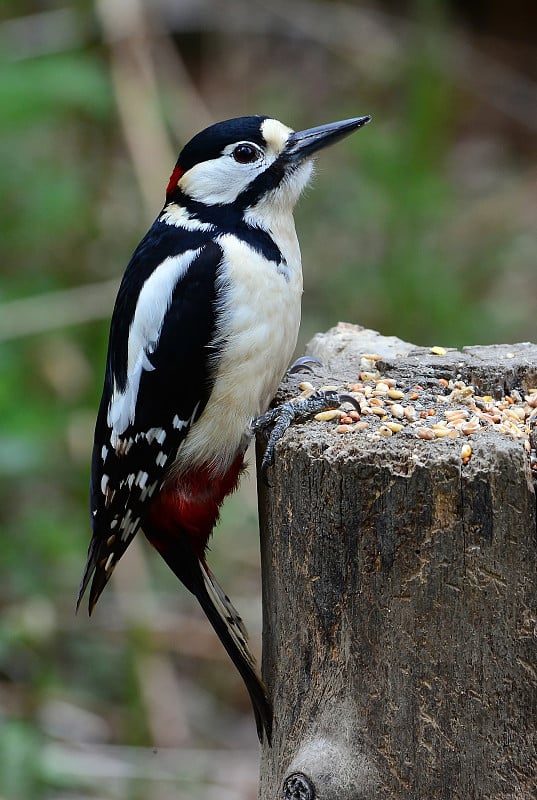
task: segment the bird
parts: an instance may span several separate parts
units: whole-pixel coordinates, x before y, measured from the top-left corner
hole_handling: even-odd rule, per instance
[[[246,630],[239,615],[207,565],[206,552],[224,498],[235,490],[244,469],[245,450],[254,432],[262,425],[276,423],[265,454],[264,469],[273,461],[275,441],[289,423],[295,411],[268,410],[296,346],[301,311],[302,275],[300,251],[293,218],[293,208],[311,177],[316,153],[362,127],[371,117],[361,116],[296,132],[272,117],[255,115],[230,119],[212,125],[194,136],[181,150],[166,189],[164,206],[132,255],[121,281],[111,319],[103,392],[96,419],[90,481],[91,542],[77,600],[77,610],[88,585],[90,615],[117,564],[140,530],[188,590],[194,594],[243,679],[251,699],[259,740],[272,740],[272,706],[248,645]],[[339,397],[317,398],[318,407]],[[304,414],[314,407],[305,403]]]

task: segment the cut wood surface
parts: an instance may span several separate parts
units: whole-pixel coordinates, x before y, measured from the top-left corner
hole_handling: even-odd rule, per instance
[[[275,724],[273,747],[263,747],[260,800],[352,800],[390,798],[401,800],[534,800],[537,796],[537,579],[536,506],[530,433],[537,410],[537,347],[529,343],[450,350],[423,348],[344,323],[334,329],[313,339],[307,351],[324,362],[314,376],[291,377],[282,388],[279,399],[297,396],[301,379],[356,390],[365,412],[342,433],[338,421],[310,421],[292,426],[278,445],[267,488],[259,479],[264,601],[264,675],[274,702]],[[386,413],[371,413],[374,396]],[[431,429],[433,438],[420,438],[419,428]],[[460,426],[472,422],[474,433],[464,433]],[[387,378],[392,396],[384,395]],[[389,434],[380,428],[394,422]]]

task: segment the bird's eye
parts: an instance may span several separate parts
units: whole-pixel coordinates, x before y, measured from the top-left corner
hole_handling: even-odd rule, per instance
[[[236,146],[233,152],[234,159],[239,163],[244,164],[251,163],[259,159],[261,155],[260,151],[257,148],[250,144],[243,143]]]

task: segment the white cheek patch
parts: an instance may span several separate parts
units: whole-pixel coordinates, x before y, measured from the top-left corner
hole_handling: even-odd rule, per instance
[[[117,436],[121,435],[134,420],[140,382],[143,371],[150,371],[154,369],[149,357],[156,349],[166,314],[171,303],[172,297],[176,286],[201,250],[189,250],[181,255],[166,258],[153,272],[144,284],[139,296],[133,320],[130,326],[128,344],[127,384],[124,391],[120,391],[115,382],[108,410],[107,422],[112,431],[111,441],[113,446]]]
[[[197,164],[185,173],[178,185],[184,193],[194,200],[208,205],[231,204],[249,185],[258,175],[264,171],[271,162],[262,158],[250,164],[240,164],[236,162],[231,154],[235,145],[230,145],[219,158]]]
[[[188,196],[194,200],[209,205],[224,205],[233,203],[237,198],[255,179],[272,165],[285,148],[292,129],[273,119],[265,119],[261,125],[261,133],[266,143],[264,156],[253,162],[245,164],[238,163],[233,157],[233,152],[239,142],[227,145],[219,157],[195,165],[182,176],[178,183],[179,188]],[[172,216],[161,218],[166,222],[177,224]],[[187,226],[194,223],[187,221]],[[182,220],[179,224],[184,224]]]

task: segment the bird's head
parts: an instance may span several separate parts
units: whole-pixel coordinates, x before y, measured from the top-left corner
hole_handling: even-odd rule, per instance
[[[291,210],[311,176],[313,156],[321,149],[341,139],[369,122],[369,116],[350,119],[296,132],[275,119],[262,116],[251,116],[232,119],[212,125],[195,136],[181,152],[167,188],[167,201],[172,202],[182,195],[206,206],[234,206],[243,209],[251,208],[266,197],[270,198],[270,202]]]

